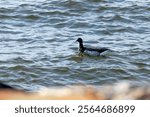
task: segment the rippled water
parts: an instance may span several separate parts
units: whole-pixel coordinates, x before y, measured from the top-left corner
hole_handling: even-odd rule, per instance
[[[70,85],[82,83],[85,84],[100,85],[114,83],[125,80],[132,81],[138,81],[144,83],[150,83],[150,0],[61,0],[1,0],[0,3],[0,81],[22,89],[34,90],[42,86],[47,86]],[[84,40],[86,45],[101,47],[108,47],[113,51],[104,57],[82,57],[78,56],[78,45],[75,41],[78,37],[82,37]]]

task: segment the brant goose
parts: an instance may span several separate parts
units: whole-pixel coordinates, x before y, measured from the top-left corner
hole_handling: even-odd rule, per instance
[[[102,53],[110,49],[106,48],[92,48],[84,47],[82,38],[79,38],[75,41],[79,42],[79,50],[80,54],[85,54],[91,56],[100,56],[101,54]]]

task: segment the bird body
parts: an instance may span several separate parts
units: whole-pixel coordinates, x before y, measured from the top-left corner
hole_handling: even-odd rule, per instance
[[[100,56],[101,54],[102,53],[110,49],[106,48],[96,48],[88,47],[84,47],[82,38],[78,38],[77,41],[78,43],[79,41],[79,52],[82,54],[84,54],[92,56]]]

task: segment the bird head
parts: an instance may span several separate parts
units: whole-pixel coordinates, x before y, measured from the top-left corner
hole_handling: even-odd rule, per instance
[[[78,38],[76,41],[80,43],[84,43],[83,42],[82,38]]]

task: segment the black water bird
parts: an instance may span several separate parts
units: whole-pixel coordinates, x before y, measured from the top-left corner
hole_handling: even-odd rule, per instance
[[[83,45],[83,41],[82,38],[79,38],[75,41],[79,42],[79,51],[81,54],[85,54],[91,56],[100,56],[101,54],[102,53],[110,49],[106,48],[96,48],[90,47],[86,47]]]

